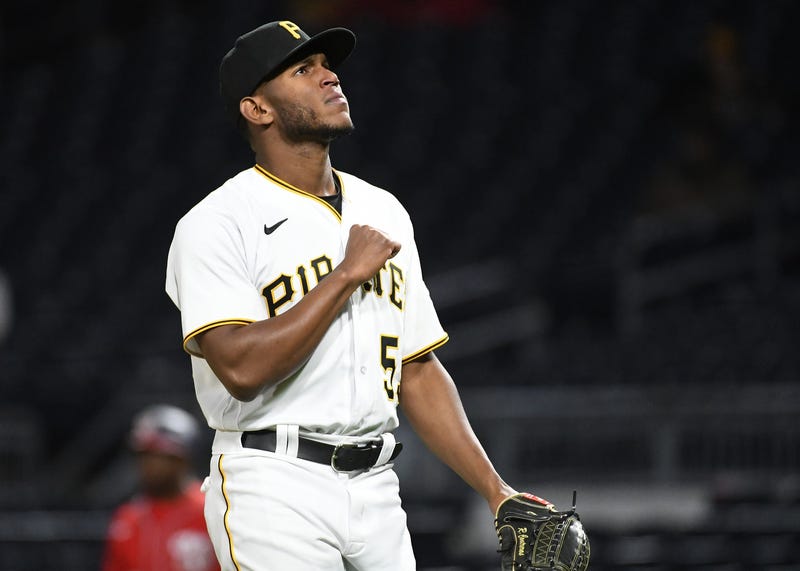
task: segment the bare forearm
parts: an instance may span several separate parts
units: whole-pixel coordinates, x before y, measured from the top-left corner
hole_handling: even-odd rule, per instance
[[[404,366],[400,394],[400,406],[413,428],[430,450],[488,501],[493,511],[501,500],[514,492],[498,475],[469,423],[456,388],[449,374],[432,354],[424,359]]]
[[[335,270],[293,307],[284,314],[244,326],[225,326],[211,329],[198,339],[201,349],[214,372],[232,395],[241,400],[251,400],[263,389],[283,380],[295,371],[307,360],[347,301],[357,285],[344,271]]]

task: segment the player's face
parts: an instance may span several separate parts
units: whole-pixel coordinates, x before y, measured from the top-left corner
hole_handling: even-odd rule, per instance
[[[290,66],[276,77],[263,85],[263,94],[274,111],[274,123],[290,141],[311,141],[327,143],[339,136],[350,133],[353,129],[348,102],[342,91],[338,76],[328,68],[327,58],[322,54],[313,54]]]
[[[180,490],[189,465],[186,459],[162,453],[145,451],[137,453],[137,460],[141,487],[146,494],[155,497],[170,497],[176,495]]]

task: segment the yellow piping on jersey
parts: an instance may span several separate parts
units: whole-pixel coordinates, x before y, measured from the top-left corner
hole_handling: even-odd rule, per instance
[[[223,518],[224,527],[228,538],[230,555],[236,570],[239,571],[240,567],[235,556],[232,534],[229,525],[229,516],[231,507],[226,488],[226,479],[222,464],[224,454],[220,454],[218,462],[218,468],[221,478],[221,490],[225,503],[226,508]]]
[[[340,223],[341,221],[341,216],[337,210],[330,204],[321,198],[315,195],[301,189],[281,179],[257,164],[253,168],[268,179],[273,182],[284,188],[300,195],[314,200],[328,208],[335,216]],[[342,196],[344,199],[344,185],[342,179],[334,169],[334,174],[339,180],[342,187]]]
[[[442,346],[449,341],[449,335],[445,334],[444,337],[429,345],[414,352],[407,356],[402,359],[402,363],[405,364],[414,360]]]
[[[197,335],[213,328],[225,325],[248,325],[254,322],[254,320],[241,318],[236,318],[232,319],[222,320],[209,323],[198,328],[189,333],[183,340],[183,347],[184,351],[195,357],[204,358],[204,356],[199,351],[194,351],[188,347],[188,343]]]

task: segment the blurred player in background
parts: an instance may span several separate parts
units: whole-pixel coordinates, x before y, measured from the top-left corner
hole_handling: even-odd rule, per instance
[[[192,449],[198,435],[198,423],[189,413],[177,407],[166,405],[154,405],[143,410],[134,420],[129,443],[136,456],[140,488],[140,493],[117,509],[110,524],[102,567],[102,571],[218,571],[219,567],[209,539],[203,514],[203,497],[199,483],[191,473]]]

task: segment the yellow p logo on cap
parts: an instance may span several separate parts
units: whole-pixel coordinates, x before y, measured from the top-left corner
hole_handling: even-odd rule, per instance
[[[301,35],[298,33],[300,30],[299,26],[290,21],[279,21],[279,25],[289,32],[295,39],[301,39]]]

